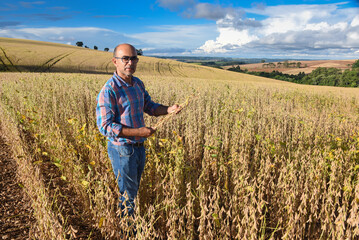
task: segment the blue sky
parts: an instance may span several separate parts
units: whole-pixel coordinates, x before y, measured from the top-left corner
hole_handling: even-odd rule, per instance
[[[76,41],[81,41],[92,49],[96,45],[100,49],[107,47],[111,50],[119,43],[125,42],[133,44],[137,48],[141,48],[145,55],[184,56],[215,56],[240,57],[310,59],[359,59],[359,1],[311,0],[300,1],[294,0],[268,0],[255,2],[228,0],[219,1],[179,0],[136,1],[132,0],[122,1],[110,1],[106,0],[98,1],[71,1],[67,0],[57,1],[42,0],[36,1],[28,1],[6,0],[0,2],[0,37],[20,38],[53,42],[75,45]]]

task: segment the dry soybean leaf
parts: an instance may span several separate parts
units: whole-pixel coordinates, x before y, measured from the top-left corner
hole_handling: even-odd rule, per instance
[[[65,167],[59,163],[55,163],[57,162],[53,163],[54,165],[61,169],[63,169]]]
[[[104,217],[101,217],[99,222],[99,226],[98,226],[100,229],[103,225]]]
[[[84,187],[87,188],[89,186],[89,182],[85,180],[81,180],[83,181],[81,182]]]

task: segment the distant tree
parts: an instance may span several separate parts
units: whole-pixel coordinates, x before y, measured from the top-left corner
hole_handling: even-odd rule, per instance
[[[290,63],[288,63],[288,67],[294,67],[292,68],[296,67],[296,63],[294,62]]]
[[[85,45],[85,48],[89,48],[89,47]]]
[[[240,66],[239,65],[235,66],[232,65],[232,67],[228,69],[229,71],[242,72],[243,72],[240,68]]]
[[[352,70],[346,69],[343,73],[340,80],[340,86],[347,87],[359,87],[359,67],[357,68],[353,68]]]
[[[359,58],[352,66],[353,70],[355,68],[359,68]]]
[[[342,86],[342,87],[350,85],[347,81],[341,81],[342,70],[335,68],[327,68],[319,67],[314,70],[309,74],[304,77],[302,83],[306,84],[315,85],[337,86]]]
[[[265,59],[263,59],[262,58],[261,63],[264,63],[265,61]]]
[[[137,53],[137,55],[142,56],[143,54],[143,53],[142,49],[136,49]]]
[[[104,48],[104,51],[108,52],[109,50],[109,48]]]
[[[288,68],[289,66],[288,60],[285,60],[283,64],[285,68]]]
[[[94,46],[94,50],[98,50],[98,47],[96,46]]]
[[[84,45],[82,41],[78,41],[77,43],[76,41],[76,46],[81,47]]]
[[[246,73],[253,75],[271,78],[279,80],[292,82],[301,84],[320,85],[330,86],[347,87],[354,87],[359,88],[359,64],[359,60],[356,62],[358,66],[353,64],[354,68],[350,69],[346,69],[344,72],[340,69],[334,68],[327,68],[319,67],[314,70],[310,73],[306,75],[303,71],[296,75],[290,74],[285,74],[281,72],[277,71],[267,72],[251,72],[246,69],[243,71],[240,69],[233,66],[227,70],[234,71],[238,71]],[[294,66],[286,61],[282,64],[289,67]],[[262,65],[269,67],[272,65],[269,63]],[[299,65],[295,62],[294,67]]]
[[[297,64],[296,62],[297,68],[301,68],[301,62],[297,62]]]

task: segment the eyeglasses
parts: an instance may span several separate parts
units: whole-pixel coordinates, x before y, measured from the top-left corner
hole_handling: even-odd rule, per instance
[[[122,63],[123,63],[127,64],[130,60],[134,63],[137,63],[139,60],[140,59],[136,56],[130,56],[132,57],[128,56],[125,56],[121,57],[114,57],[117,59],[121,59]]]

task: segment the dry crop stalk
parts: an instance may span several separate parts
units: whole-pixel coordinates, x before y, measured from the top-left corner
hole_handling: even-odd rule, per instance
[[[153,128],[153,129],[157,129],[161,126],[171,118],[175,115],[175,112],[172,112],[170,113],[164,117],[159,121],[156,124]],[[181,111],[189,104],[190,100],[192,100],[196,98],[198,96],[191,95],[193,96],[188,97],[183,103],[179,105],[181,109],[179,110]]]

